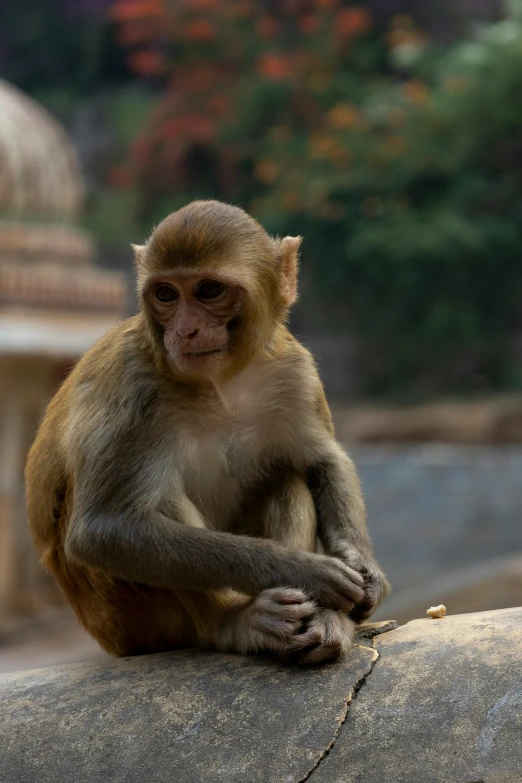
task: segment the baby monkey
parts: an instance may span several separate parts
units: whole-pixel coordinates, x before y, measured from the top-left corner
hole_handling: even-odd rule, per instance
[[[140,312],[112,329],[81,359],[50,404],[28,458],[26,473],[28,518],[44,566],[54,574],[82,624],[108,653],[124,656],[198,646],[245,653],[268,651],[306,665],[337,659],[350,647],[356,623],[368,617],[388,593],[388,582],[374,559],[365,521],[365,509],[354,465],[335,440],[330,414],[312,357],[284,326],[290,306],[295,302],[299,238],[272,239],[244,210],[215,201],[196,201],[163,219],[144,246],[135,246]],[[325,554],[316,553],[319,540]]]

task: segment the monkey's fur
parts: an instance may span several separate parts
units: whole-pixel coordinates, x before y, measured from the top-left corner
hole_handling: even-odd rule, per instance
[[[387,581],[374,560],[365,522],[365,509],[354,465],[335,440],[328,407],[311,355],[285,329],[286,313],[296,297],[298,238],[271,239],[257,222],[240,209],[213,201],[200,201],[169,215],[155,230],[145,246],[136,248],[140,312],[108,332],[80,361],[51,402],[28,458],[26,473],[28,518],[43,565],[54,574],[81,622],[107,652],[128,656],[197,645],[246,653],[267,650],[304,664],[339,658],[350,645],[356,622],[368,616],[388,592]],[[318,538],[326,554],[316,554]]]

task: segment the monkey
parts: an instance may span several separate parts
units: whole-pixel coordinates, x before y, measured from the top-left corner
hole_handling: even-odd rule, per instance
[[[144,245],[135,247],[139,312],[111,329],[81,358],[49,404],[26,462],[27,517],[43,566],[54,575],[82,625],[110,655],[127,656],[194,647],[246,654],[267,654],[304,665],[339,660],[351,646],[357,624],[368,618],[390,590],[388,583],[374,556],[365,520],[365,506],[355,466],[335,438],[330,412],[313,358],[286,328],[289,311],[296,298],[300,237],[273,238],[242,208],[202,199],[171,213],[156,227]]]

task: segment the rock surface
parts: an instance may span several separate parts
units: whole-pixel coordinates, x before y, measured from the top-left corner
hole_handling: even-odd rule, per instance
[[[380,659],[350,709],[345,723],[334,746],[312,777],[313,783],[351,783],[357,781],[373,781],[380,783],[519,783],[522,779],[522,608],[449,617],[438,620],[416,620],[377,639]]]
[[[307,670],[281,665],[272,661],[193,650],[107,662],[65,666],[25,673],[4,675],[0,681],[0,782],[5,783],[166,783],[172,781],[183,783],[227,783],[304,780],[334,740],[347,713],[347,705],[357,685],[368,675],[377,656],[376,650],[357,644],[345,664]]]
[[[240,783],[353,783],[364,780],[379,783],[520,783],[522,766],[522,608],[414,622],[386,633],[386,627],[369,629],[342,664],[307,670],[285,666],[273,661],[192,650],[100,663],[81,664],[0,676],[0,780],[4,783],[99,783],[103,781],[118,783]]]

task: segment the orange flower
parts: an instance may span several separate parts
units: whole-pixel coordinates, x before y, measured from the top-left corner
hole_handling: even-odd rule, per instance
[[[220,4],[220,0],[190,0],[189,4],[192,9],[203,10],[207,10],[216,8]]]
[[[276,53],[267,53],[260,56],[257,61],[257,70],[259,74],[273,81],[281,81],[287,79],[291,74],[291,69],[286,59],[282,56]]]
[[[138,44],[146,44],[155,38],[159,31],[162,24],[159,19],[148,19],[143,18],[130,21],[119,26],[116,32],[116,36],[119,43],[123,46],[128,47],[132,47]]]
[[[286,126],[275,126],[270,129],[268,133],[270,140],[274,143],[278,145],[283,145],[290,139],[291,135],[291,129]]]
[[[234,15],[238,18],[247,18],[253,14],[255,10],[255,4],[247,0],[235,0],[235,2],[231,5],[231,9]]]
[[[304,34],[308,35],[312,35],[318,31],[319,25],[319,20],[317,16],[313,14],[307,14],[299,17],[298,24],[299,28]]]
[[[407,44],[412,44],[421,47],[426,44],[426,38],[420,32],[416,26],[414,21],[409,15],[397,15],[392,19],[390,31],[386,34],[386,40],[391,49]]]
[[[415,43],[417,40],[417,35],[405,29],[398,28],[390,31],[386,36],[386,40],[389,47],[393,49],[404,44],[411,43]]]
[[[211,118],[205,115],[197,115],[192,118],[190,129],[192,137],[200,143],[207,144],[212,141],[215,135],[215,125]]]
[[[185,36],[191,40],[199,42],[208,42],[214,39],[215,35],[215,31],[214,27],[210,22],[200,19],[202,20],[196,20],[185,25],[183,32],[184,32]]]
[[[259,37],[265,39],[272,40],[277,37],[279,30],[279,22],[273,17],[267,16],[263,16],[256,22],[256,32]]]
[[[347,128],[357,125],[360,117],[359,110],[353,105],[342,103],[343,104],[338,104],[328,112],[327,118],[330,125],[335,128]]]
[[[388,111],[388,120],[390,124],[396,127],[401,127],[405,125],[407,121],[407,116],[406,112],[402,109],[398,107],[391,107]]]
[[[308,86],[313,92],[322,93],[326,91],[331,84],[331,78],[328,74],[324,73],[315,73],[310,76],[307,81]]]
[[[156,51],[135,51],[129,55],[129,64],[132,70],[138,73],[148,76],[161,75],[165,70],[165,64],[161,55]]]
[[[338,34],[351,37],[355,37],[364,33],[371,27],[371,18],[368,12],[364,9],[359,7],[355,6],[343,9],[338,12],[335,19],[335,29]]]
[[[133,174],[130,168],[125,165],[114,165],[109,170],[107,179],[109,184],[113,187],[119,189],[125,189],[131,187],[133,183]]]
[[[337,149],[337,142],[333,137],[321,131],[319,131],[311,134],[309,139],[308,146],[310,156],[314,159],[322,159],[329,158],[334,150]]]
[[[258,162],[255,168],[255,174],[257,179],[264,184],[272,184],[276,179],[279,172],[279,166],[274,160],[266,159]]]
[[[300,209],[299,199],[297,193],[293,191],[288,191],[283,197],[282,201],[284,209],[288,212],[296,212]]]
[[[226,95],[219,93],[211,95],[207,101],[207,108],[212,112],[219,115],[228,112],[231,108],[231,103],[230,98]]]
[[[414,19],[410,15],[406,14],[397,14],[392,18],[391,23],[391,27],[396,28],[414,30],[416,26]]]
[[[342,146],[337,144],[328,152],[327,158],[332,162],[340,166],[346,166],[351,163],[352,159],[352,155],[349,150]]]
[[[172,138],[176,137],[180,135],[185,131],[184,122],[183,118],[177,117],[170,117],[161,122],[161,136],[168,138]]]
[[[111,19],[119,22],[123,22],[142,17],[161,16],[165,15],[165,9],[161,0],[117,0],[109,10],[108,13]]]
[[[361,202],[360,207],[361,213],[367,217],[373,218],[378,216],[382,210],[382,200],[377,197],[367,197]]]
[[[406,98],[413,103],[419,104],[420,103],[425,103],[429,97],[429,93],[427,87],[421,82],[413,80],[404,84],[402,88]]]
[[[404,138],[400,136],[389,136],[384,143],[384,148],[390,157],[395,157],[399,156],[406,151],[406,143]]]
[[[469,82],[464,78],[453,75],[449,75],[445,80],[444,85],[445,89],[452,94],[456,95],[461,94],[466,92],[469,86]]]
[[[326,219],[333,222],[339,222],[345,218],[347,213],[346,206],[340,202],[324,202],[319,209],[319,213]]]

